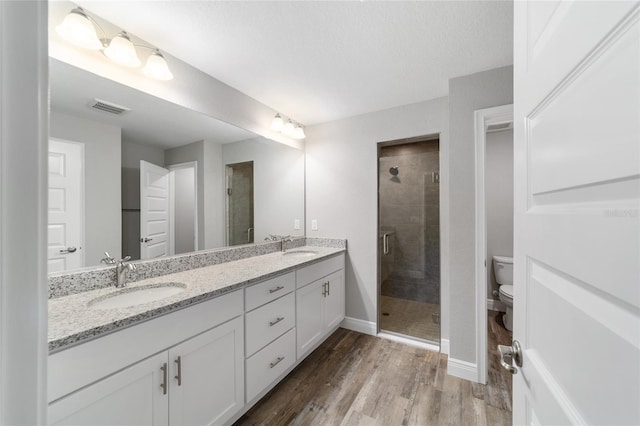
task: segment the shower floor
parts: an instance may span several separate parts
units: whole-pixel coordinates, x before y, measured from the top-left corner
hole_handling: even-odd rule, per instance
[[[381,304],[380,329],[438,343],[440,342],[440,306],[437,304],[416,301],[381,295]]]

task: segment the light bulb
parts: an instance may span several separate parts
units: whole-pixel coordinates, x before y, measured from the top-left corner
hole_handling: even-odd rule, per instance
[[[293,132],[293,137],[296,139],[304,139],[306,136],[304,132],[304,130],[298,123],[295,128]]]
[[[108,47],[104,49],[104,54],[113,61],[119,64],[130,67],[138,67],[141,63],[138,57],[134,46],[126,32],[124,30],[112,39]]]
[[[282,131],[284,126],[284,122],[282,118],[279,113],[273,118],[271,125],[271,129],[278,132]]]
[[[293,136],[294,130],[294,126],[293,122],[289,119],[286,124],[285,124],[283,129],[283,133],[288,136]]]
[[[152,78],[165,81],[173,79],[173,75],[170,70],[162,54],[156,49],[148,58],[145,66],[143,69],[143,73],[149,77]]]
[[[66,16],[61,24],[56,27],[57,33],[65,40],[76,45],[87,49],[96,50],[103,48],[103,45],[98,37],[94,26],[84,11],[80,8],[73,8]]]

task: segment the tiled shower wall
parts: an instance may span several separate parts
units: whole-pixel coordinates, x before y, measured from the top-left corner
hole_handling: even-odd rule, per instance
[[[381,265],[382,295],[439,304],[440,266],[439,215],[439,161],[438,142],[406,144],[401,147],[382,148],[380,160],[379,202],[381,234],[385,232],[389,234],[390,253],[382,256]],[[393,176],[388,170],[395,166],[399,167],[397,176]]]

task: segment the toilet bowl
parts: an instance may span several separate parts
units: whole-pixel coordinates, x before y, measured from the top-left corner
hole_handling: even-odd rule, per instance
[[[506,312],[503,316],[503,322],[506,329],[512,331],[513,329],[513,258],[506,256],[493,256],[493,265],[496,281],[500,287],[499,288],[499,299],[506,307]]]

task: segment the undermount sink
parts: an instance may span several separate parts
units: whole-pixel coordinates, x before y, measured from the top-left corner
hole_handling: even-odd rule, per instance
[[[313,250],[290,250],[283,253],[282,254],[283,256],[302,257],[309,257],[314,256],[318,254],[318,252]]]
[[[169,283],[153,284],[137,287],[125,288],[115,293],[98,297],[88,302],[88,306],[93,309],[109,309],[124,308],[148,303],[176,295],[185,290],[187,285],[180,283],[171,282]]]

